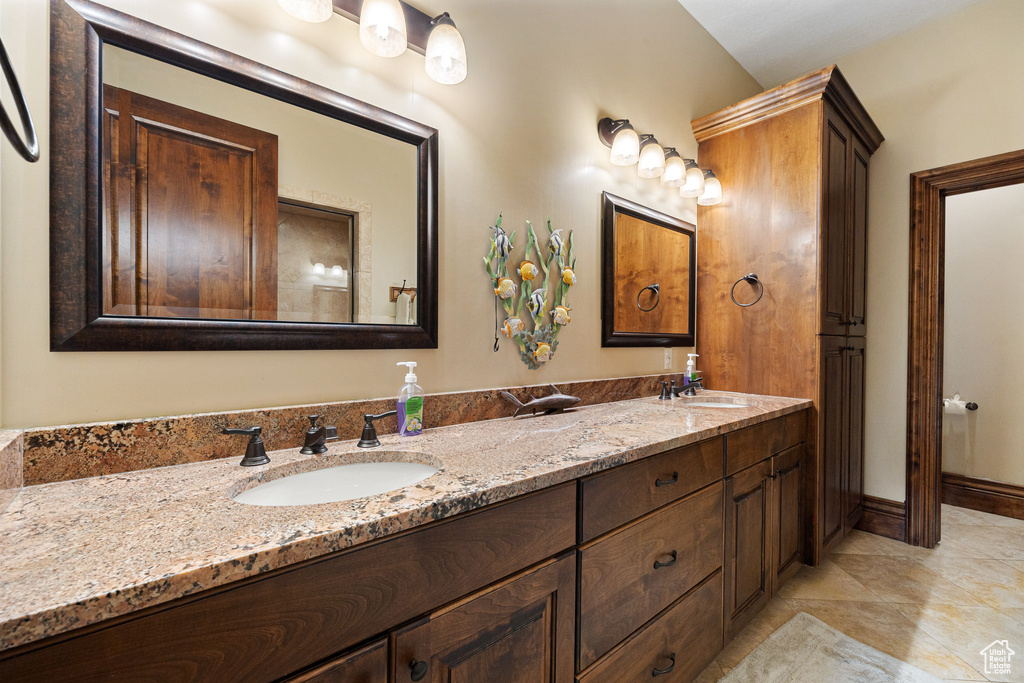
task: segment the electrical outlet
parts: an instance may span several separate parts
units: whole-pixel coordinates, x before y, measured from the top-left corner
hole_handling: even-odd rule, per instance
[[[672,348],[664,348],[664,369],[669,371],[672,367]]]

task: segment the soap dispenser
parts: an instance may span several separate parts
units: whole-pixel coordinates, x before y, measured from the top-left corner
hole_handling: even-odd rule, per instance
[[[700,355],[693,353],[689,353],[684,378],[684,385],[687,385],[697,380],[696,368],[694,359]]]
[[[399,434],[404,437],[422,434],[423,424],[423,399],[424,393],[421,387],[416,383],[417,377],[414,373],[417,362],[398,362],[398,366],[406,366],[408,371],[405,377],[405,383],[398,394],[397,411]]]

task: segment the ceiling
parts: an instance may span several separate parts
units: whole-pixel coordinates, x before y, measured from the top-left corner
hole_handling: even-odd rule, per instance
[[[684,7],[764,88],[772,87],[807,72],[835,63],[839,58],[979,1],[974,0],[678,0]]]

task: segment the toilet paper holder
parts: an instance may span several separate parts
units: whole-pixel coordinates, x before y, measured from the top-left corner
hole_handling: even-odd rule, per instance
[[[979,405],[975,402],[967,402],[965,406],[966,410],[974,411],[978,410]]]
[[[961,403],[960,394],[955,394],[954,398],[950,399],[945,398],[942,400],[943,408],[947,408],[950,403]],[[976,402],[971,401],[963,403],[964,408],[969,411],[976,411],[979,407]]]

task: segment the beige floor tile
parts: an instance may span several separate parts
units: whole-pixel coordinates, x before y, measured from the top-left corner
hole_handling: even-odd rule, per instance
[[[1024,560],[1000,560],[1006,565],[1019,571],[1024,572]]]
[[[725,674],[717,661],[712,661],[706,669],[694,679],[693,683],[715,683],[725,675]]]
[[[935,557],[917,560],[932,571],[962,588],[991,606],[999,608],[1024,608],[1024,574],[1016,569],[1001,561],[947,556],[935,556]]]
[[[999,611],[1000,611],[1022,624],[1024,624],[1024,609],[1018,608],[1012,608],[999,606]]]
[[[826,559],[817,567],[803,566],[778,592],[778,596],[786,600],[791,598],[798,599],[833,600],[882,601],[879,597],[837,566],[831,559]]]
[[[1024,560],[1024,528],[1018,528],[1010,526],[972,526],[952,524],[944,525],[942,532],[943,538],[948,537],[958,542],[989,554],[992,558],[1007,560]]]
[[[994,523],[987,518],[987,514],[976,511],[952,506],[944,504],[941,507],[941,522],[943,525],[950,524],[955,524],[976,526],[981,525],[991,525]]]
[[[982,605],[982,601],[911,558],[857,555],[832,555],[832,561],[839,567],[886,602],[930,604]]]
[[[919,630],[892,606],[885,603],[801,600],[786,600],[794,610],[808,613],[853,638],[940,678],[981,681],[986,679],[969,664],[935,639]]]
[[[979,607],[947,605],[927,605],[893,604],[894,608],[925,632],[979,671],[983,669],[983,658],[980,651],[996,640],[1008,639],[1012,648],[1016,644],[1024,644],[1024,625],[992,607],[985,606]],[[1014,666],[1013,674],[1005,677],[988,675],[989,680],[1024,682],[1024,666]]]
[[[734,667],[773,633],[796,614],[784,600],[776,598],[769,602],[765,607],[725,648],[715,660],[723,669]]]
[[[895,540],[854,529],[848,536],[835,550],[835,554],[849,554],[880,555],[916,558],[927,558],[937,555],[949,555],[963,557],[989,558],[990,554],[971,547],[952,539],[944,538],[935,549],[930,549],[914,546]]]

